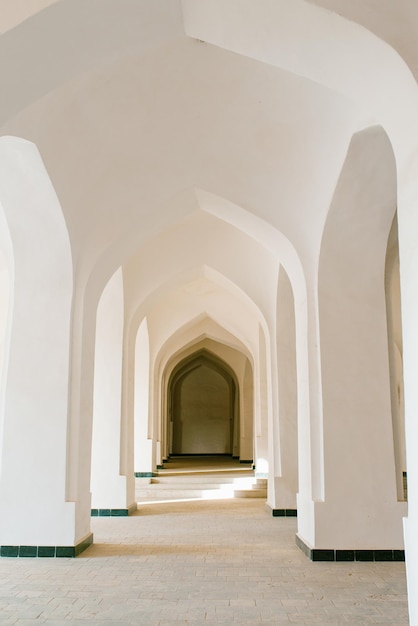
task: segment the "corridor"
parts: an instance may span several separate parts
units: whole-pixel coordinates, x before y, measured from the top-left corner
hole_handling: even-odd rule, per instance
[[[418,1],[384,0],[0,0],[0,72],[3,91],[0,116],[0,624],[308,624],[407,624],[406,579],[410,626],[418,626]],[[173,457],[227,455],[241,466],[197,472],[176,469]],[[311,563],[303,554],[336,561]]]
[[[385,624],[389,626],[406,626],[408,622],[404,563],[311,563],[295,545],[296,520],[292,518],[274,518],[267,513],[262,499],[234,499],[230,500],[140,504],[136,515],[122,518],[92,518],[95,543],[76,559],[0,559],[0,624],[65,626],[78,624],[166,626],[170,624],[244,626],[263,624],[310,626],[316,624],[340,625]]]

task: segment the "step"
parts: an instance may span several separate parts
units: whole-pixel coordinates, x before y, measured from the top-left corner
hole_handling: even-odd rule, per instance
[[[252,486],[253,489],[262,489],[267,490],[267,479],[263,478],[257,478],[255,482]]]
[[[140,497],[144,497],[146,498],[153,497],[157,499],[182,499],[197,498],[201,498],[203,494],[201,489],[179,489],[149,490],[151,489],[141,490],[140,494],[136,493]],[[219,490],[207,490],[210,491],[215,491],[219,492]]]
[[[136,498],[138,502],[148,501],[152,500],[156,501],[177,500],[200,499],[212,500],[219,499],[229,499],[234,497],[234,488],[228,488],[226,489],[183,489],[179,490],[175,489],[167,490],[142,490],[136,493]]]
[[[170,485],[164,484],[152,484],[141,486],[136,489],[137,493],[150,493],[161,494],[179,492],[186,493],[196,492],[205,493],[211,491],[217,492],[224,491],[222,492],[228,491],[232,494],[235,491],[266,491],[266,488],[251,484],[235,484],[231,483],[219,484],[208,484],[174,484]]]
[[[267,498],[267,478],[255,478],[253,470],[245,469],[223,471],[219,470],[189,470],[169,471],[164,469],[159,471],[156,476],[136,479],[136,498],[138,502],[198,499],[256,498]]]
[[[152,484],[141,488],[136,491],[159,493],[172,492],[176,491],[177,492],[183,491],[184,492],[189,492],[194,491],[198,492],[207,491],[234,490],[235,486],[230,484],[222,485],[217,485],[205,484],[201,485],[197,484],[193,485],[182,484],[182,485],[177,484],[169,486],[165,484],[161,485],[156,484]],[[248,489],[252,489],[251,485]]]
[[[246,486],[257,485],[256,480],[253,476],[239,477],[225,477],[221,480],[211,476],[205,477],[200,476],[186,477],[166,477],[168,476],[161,477],[150,478],[150,484],[157,486],[165,485],[168,486],[182,485],[191,486],[202,485],[203,488],[213,486],[215,487],[221,485],[227,484],[241,486]]]
[[[190,481],[208,480],[212,482],[224,482],[229,480],[247,478],[254,478],[254,472],[250,470],[238,471],[234,472],[232,471],[215,473],[203,471],[199,472],[195,471],[191,472],[158,471],[152,478],[152,480],[161,480],[159,481],[176,479]]]
[[[242,490],[234,490],[234,497],[237,498],[267,498],[267,490],[263,489],[254,489],[248,490],[244,489]]]

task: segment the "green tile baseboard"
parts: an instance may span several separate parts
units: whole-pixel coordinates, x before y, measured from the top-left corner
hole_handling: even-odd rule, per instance
[[[275,517],[297,517],[297,510],[295,509],[271,509],[272,516]]]
[[[19,558],[74,558],[76,557],[93,543],[93,534],[91,533],[75,546],[34,546],[22,545],[18,546],[8,545],[4,545],[0,546],[0,557]]]
[[[312,548],[303,541],[299,535],[296,535],[296,544],[311,561],[344,562],[350,562],[354,561],[361,562],[371,561],[378,562],[398,562],[405,561],[405,551],[402,549],[354,549],[350,550],[340,549],[318,549]]]
[[[91,509],[91,517],[126,517],[137,511],[137,503],[133,503],[132,505],[127,508],[120,508],[114,509],[109,508],[97,509],[98,508]]]
[[[273,508],[270,504],[266,503],[265,506],[266,511],[272,515],[274,517],[297,517],[297,509],[283,508]]]

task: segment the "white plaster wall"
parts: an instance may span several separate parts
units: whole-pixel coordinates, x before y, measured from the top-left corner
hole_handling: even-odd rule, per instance
[[[255,426],[254,431],[255,435],[254,442],[254,459],[256,474],[260,477],[268,477],[270,465],[273,461],[271,457],[269,446],[269,429],[272,418],[272,408],[271,403],[273,391],[272,388],[273,382],[271,376],[271,367],[269,347],[269,338],[266,337],[260,325],[259,328],[259,352],[258,369],[255,368],[254,375],[254,386],[255,390],[254,397],[254,422]]]
[[[1,208],[0,213],[0,232],[2,271],[3,290],[1,295],[2,309],[2,342],[1,365],[0,392],[0,442],[3,438],[4,414],[4,409],[6,396],[7,376],[10,348],[11,333],[13,318],[13,288],[14,266],[13,247],[5,213]],[[0,454],[0,459],[2,447],[1,445]]]
[[[28,142],[12,137],[0,139],[0,200],[10,235],[13,252],[14,265],[11,269],[13,319],[10,328],[8,360],[3,364],[5,383],[2,423],[0,496],[0,541],[2,545],[73,545],[80,537],[76,537],[74,504],[66,501],[66,474],[70,328],[73,281],[71,255],[67,232],[60,205],[36,147]],[[31,521],[28,525],[28,509]]]
[[[90,283],[86,286],[79,276],[75,283],[72,312],[72,337],[70,361],[71,371],[71,381],[69,399],[69,422],[67,436],[67,478],[66,493],[69,500],[76,502],[76,535],[82,537],[89,531],[91,520],[91,464],[94,370],[97,307],[103,290],[107,281],[97,281],[94,285]]]
[[[384,281],[387,239],[396,205],[396,189],[393,156],[387,136],[378,127],[354,136],[331,207],[323,237],[319,273],[319,290],[324,419],[325,499],[316,505],[315,545],[319,547],[350,548],[403,548],[402,517],[407,511],[397,498],[389,378],[389,368]]]
[[[409,188],[405,198],[398,207],[399,238],[400,254],[402,310],[403,346],[403,368],[405,399],[405,434],[408,480],[408,518],[404,520],[404,526],[410,622],[413,626],[418,623],[418,599],[415,593],[418,583],[418,543],[417,539],[418,507],[418,456],[416,452],[416,441],[418,441],[418,423],[416,419],[418,403],[418,389],[416,383],[416,373],[418,369],[418,335],[416,322],[418,307],[418,282],[416,278],[416,269],[418,262],[418,252],[416,244],[416,234],[418,230],[418,217],[415,210],[416,204],[417,191]]]
[[[280,267],[277,292],[277,348],[277,364],[279,405],[277,442],[280,452],[274,456],[280,460],[279,467],[275,466],[272,504],[274,508],[296,508],[296,496],[298,485],[297,412],[296,344],[295,317],[294,300],[290,281],[284,269]]]
[[[254,444],[253,440],[254,426],[254,420],[253,416],[254,412],[254,376],[251,364],[247,359],[245,367],[243,387],[243,400],[242,415],[243,417],[240,432],[240,458],[245,461],[254,461]]]
[[[360,24],[393,47],[403,58],[416,76],[418,68],[416,50],[416,39],[417,7],[414,0],[399,0],[395,3],[389,0],[307,0],[312,3],[332,11]]]
[[[122,475],[121,466],[122,443],[121,438],[122,424],[121,420],[122,398],[122,361],[124,314],[122,269],[120,268],[111,278],[102,294],[97,311],[95,357],[92,448],[92,465],[91,476],[92,508],[103,509],[126,509],[134,502],[134,493],[127,493],[126,476]]]
[[[418,91],[410,71],[398,54],[385,42],[358,25],[334,13],[321,10],[302,0],[262,0],[255,5],[248,0],[229,0],[225,3],[220,0],[183,0],[186,32],[190,35],[277,66],[331,88],[351,98],[362,107],[367,126],[373,118],[383,125],[391,138],[398,161],[398,173],[410,171],[409,157],[413,155],[415,140],[409,129],[417,125],[416,106]],[[306,25],[313,36],[307,36]]]
[[[12,118],[18,113],[79,76],[84,83],[91,71],[100,72],[103,67],[133,51],[144,54],[183,34],[179,3],[175,0],[136,1],[128,0],[12,0],[3,0],[1,18],[7,22],[2,28],[10,26],[18,20],[34,15],[11,30],[4,32],[0,40],[0,70],[4,92],[9,96],[4,100],[0,113],[0,123]],[[39,7],[48,3],[49,7],[35,15]],[[15,80],[15,70],[20,75],[19,84]],[[74,46],[75,35],[78,46]]]
[[[385,280],[386,306],[388,333],[388,345],[391,401],[395,459],[398,500],[405,500],[403,474],[406,470],[405,429],[404,400],[403,365],[403,355],[401,309],[399,250],[398,239],[397,216],[395,216],[389,236],[386,257]]]
[[[7,359],[7,338],[8,322],[10,310],[9,311],[10,299],[10,273],[6,266],[0,270],[0,377],[2,376],[4,360]]]
[[[58,0],[14,0],[11,2],[8,0],[3,0],[0,21],[0,33],[3,33],[15,27],[28,18],[45,8],[56,2]]]
[[[149,430],[149,415],[150,371],[150,358],[149,337],[146,317],[141,323],[138,330],[135,346],[135,355],[134,370],[135,374],[134,391],[134,444],[135,472],[150,473],[155,469],[152,463],[152,441]]]

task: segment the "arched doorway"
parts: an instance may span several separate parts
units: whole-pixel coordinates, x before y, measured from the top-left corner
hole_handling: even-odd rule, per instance
[[[234,435],[234,429],[238,427],[239,422],[237,418],[238,408],[237,387],[233,374],[228,366],[215,356],[206,351],[200,351],[181,361],[172,373],[169,384],[169,400],[171,429],[171,455],[198,455],[232,454]]]

